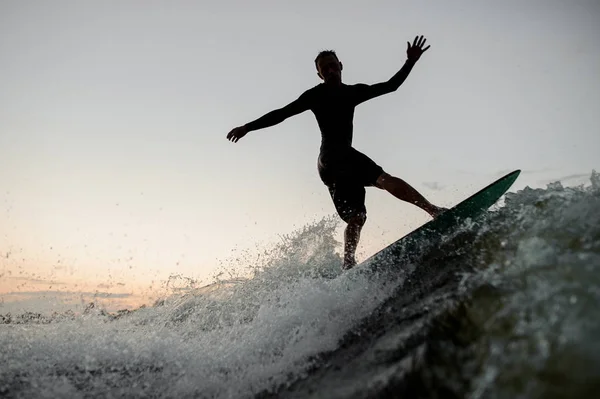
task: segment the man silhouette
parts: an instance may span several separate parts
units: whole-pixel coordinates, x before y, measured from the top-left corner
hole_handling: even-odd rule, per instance
[[[407,41],[407,60],[399,71],[387,81],[371,85],[363,84],[345,85],[342,81],[342,64],[333,50],[320,51],[315,60],[317,74],[324,82],[305,91],[296,100],[281,108],[270,112],[251,122],[233,129],[227,135],[227,139],[235,143],[249,132],[278,124],[290,117],[311,109],[315,116],[320,129],[322,138],[318,162],[318,170],[321,180],[328,188],[338,215],[347,223],[344,235],[344,269],[348,269],[356,265],[355,254],[362,228],[366,222],[365,187],[376,187],[387,191],[399,199],[414,204],[435,217],[446,209],[432,204],[406,182],[385,172],[381,167],[368,157],[352,147],[354,110],[356,106],[372,98],[396,91],[405,80],[420,57],[430,46],[423,48],[426,38],[416,36],[412,44]]]

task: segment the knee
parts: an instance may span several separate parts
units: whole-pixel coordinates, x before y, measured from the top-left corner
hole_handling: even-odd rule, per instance
[[[359,213],[348,218],[347,222],[349,226],[362,227],[366,222],[367,218],[366,213]]]

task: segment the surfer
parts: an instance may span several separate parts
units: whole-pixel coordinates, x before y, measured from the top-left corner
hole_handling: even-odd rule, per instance
[[[333,50],[320,51],[315,60],[317,74],[324,82],[305,91],[296,100],[281,108],[272,111],[251,122],[233,129],[227,135],[227,139],[235,143],[249,132],[273,126],[292,116],[311,110],[314,114],[321,132],[321,145],[317,163],[319,176],[328,189],[337,212],[343,221],[347,223],[344,234],[344,268],[348,269],[356,265],[355,254],[362,228],[366,222],[365,187],[376,187],[387,191],[399,199],[416,205],[434,218],[446,209],[432,204],[404,180],[389,174],[369,157],[352,147],[354,110],[357,105],[376,97],[396,91],[405,80],[420,57],[430,46],[424,47],[426,40],[423,36],[416,36],[412,44],[407,41],[407,59],[399,71],[387,81],[371,85],[365,84],[357,84],[349,85],[342,83],[342,64]]]

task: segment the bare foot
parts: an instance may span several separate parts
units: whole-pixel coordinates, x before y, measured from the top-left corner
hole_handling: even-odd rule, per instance
[[[448,208],[441,207],[437,207],[436,205],[434,212],[430,213],[430,215],[434,218],[436,218],[445,212],[448,211]]]

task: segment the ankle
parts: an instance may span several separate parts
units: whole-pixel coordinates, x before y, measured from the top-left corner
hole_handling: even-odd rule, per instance
[[[356,261],[354,255],[346,255],[344,258],[343,269],[347,270],[355,266],[356,265]]]

